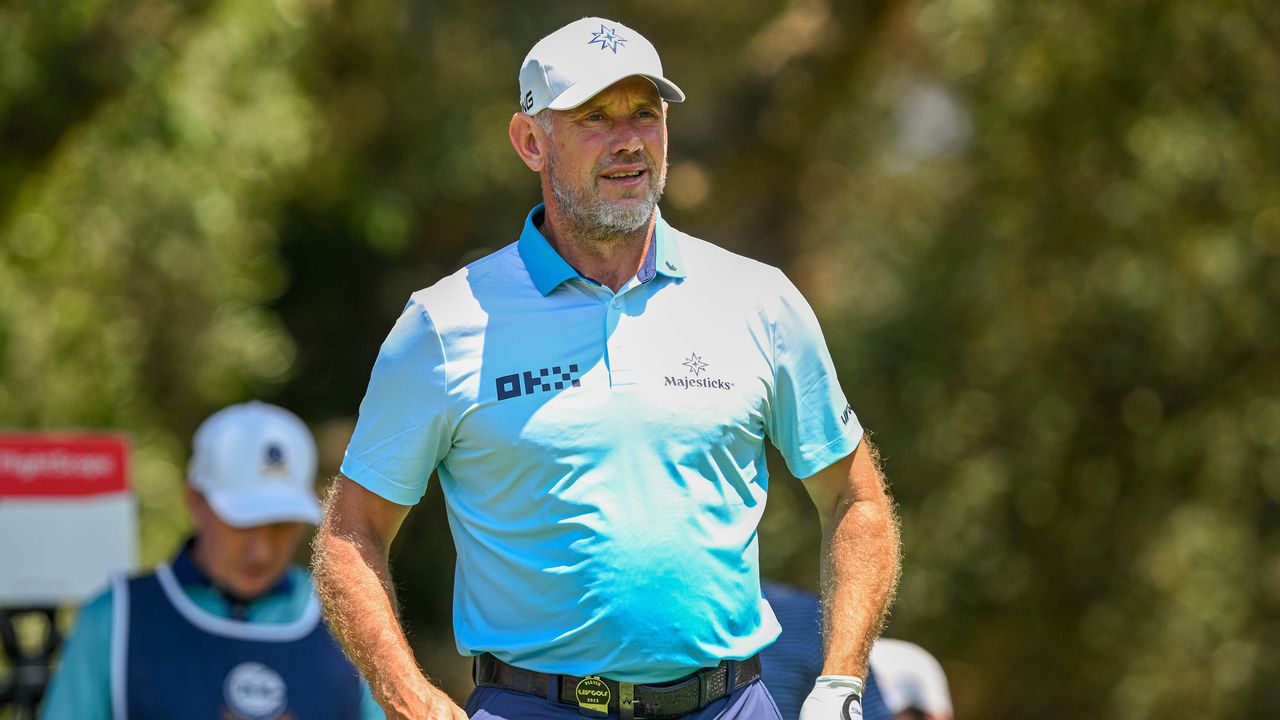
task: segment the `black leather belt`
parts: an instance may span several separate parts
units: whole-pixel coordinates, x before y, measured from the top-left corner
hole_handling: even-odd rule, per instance
[[[505,663],[486,653],[475,658],[474,675],[477,686],[503,688],[555,700],[580,708],[584,715],[602,717],[608,712],[616,712],[622,720],[666,720],[683,716],[701,709],[758,679],[761,675],[759,656],[740,661],[723,661],[717,666],[703,669],[686,677],[662,684],[631,684],[595,676],[582,677],[541,673],[527,670]]]

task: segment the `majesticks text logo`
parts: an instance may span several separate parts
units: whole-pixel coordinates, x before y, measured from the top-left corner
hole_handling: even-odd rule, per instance
[[[735,383],[721,379],[701,376],[710,366],[696,352],[692,354],[681,364],[688,369],[688,377],[664,376],[664,386],[671,387],[679,387],[686,390],[693,388],[704,388],[726,390],[731,390]]]

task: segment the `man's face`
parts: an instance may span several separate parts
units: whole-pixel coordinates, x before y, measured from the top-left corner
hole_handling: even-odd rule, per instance
[[[547,167],[548,180],[556,205],[575,225],[612,233],[629,233],[645,228],[665,186],[667,139],[664,104],[652,82],[640,77],[630,77],[613,84],[578,107],[565,111],[551,111],[552,119]]]
[[[196,563],[219,586],[240,598],[253,599],[265,593],[283,577],[293,557],[305,527],[303,522],[286,522],[241,528],[234,527],[224,522],[199,492],[187,487],[187,499],[197,536],[194,559]]]

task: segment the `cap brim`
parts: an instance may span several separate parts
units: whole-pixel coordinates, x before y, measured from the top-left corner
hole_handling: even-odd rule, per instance
[[[207,501],[222,521],[234,527],[249,527],[281,522],[300,522],[318,525],[324,516],[317,498],[305,491],[281,485],[237,490],[233,492],[221,491],[204,491]]]
[[[612,76],[580,81],[566,89],[548,103],[547,108],[554,110],[567,110],[577,107],[613,84],[629,77],[643,77],[651,81],[658,90],[661,98],[669,102],[681,102],[685,100],[685,95],[681,89],[669,80],[658,76],[641,74],[616,77]]]

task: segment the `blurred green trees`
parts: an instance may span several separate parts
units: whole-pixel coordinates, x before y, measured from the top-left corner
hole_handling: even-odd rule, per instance
[[[20,4],[0,11],[0,44],[9,58],[0,70],[3,115],[0,288],[0,415],[5,425],[24,427],[116,426],[134,434],[147,560],[164,558],[184,525],[177,494],[189,433],[210,408],[276,386],[291,374],[295,340],[266,304],[287,288],[289,269],[280,261],[275,221],[281,193],[293,182],[315,150],[319,117],[287,62],[307,38],[282,22],[275,8],[253,2],[227,2],[189,13],[170,3]]]
[[[254,395],[288,405],[315,424],[334,469],[378,344],[409,293],[514,238],[538,187],[506,145],[519,63],[531,43],[561,23],[591,13],[619,18],[652,38],[689,101],[671,108],[671,175],[663,213],[681,229],[785,268],[818,307],[850,399],[882,448],[905,523],[906,571],[890,634],[921,642],[944,661],[962,718],[1280,715],[1280,418],[1280,6],[1265,1],[1029,3],[1000,0],[840,3],[811,0],[734,5],[553,2],[533,12],[520,3],[338,4],[321,0],[46,3],[20,0],[0,8],[0,423],[23,427],[116,426],[136,436],[146,561],[166,556],[184,525],[176,494],[191,429],[215,407]],[[404,530],[395,554],[414,637],[427,664],[452,652],[448,624],[452,553],[435,489]],[[766,572],[803,584],[816,575],[816,523],[798,484],[778,480],[761,534]]]

